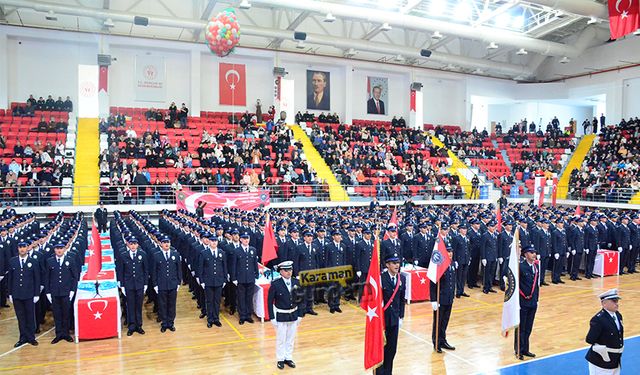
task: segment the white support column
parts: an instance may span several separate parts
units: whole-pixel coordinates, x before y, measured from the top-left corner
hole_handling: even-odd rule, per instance
[[[7,34],[0,31],[0,108],[5,109],[9,109],[8,87],[9,83],[8,80],[8,49]]]
[[[197,49],[193,49],[191,52],[191,72],[190,77],[191,81],[190,88],[190,102],[189,107],[191,116],[199,117],[201,110],[201,80],[200,82],[201,74],[201,51]]]
[[[342,117],[342,121],[347,124],[351,124],[353,119],[353,97],[354,99],[353,90],[353,66],[349,64],[345,66],[345,112]]]

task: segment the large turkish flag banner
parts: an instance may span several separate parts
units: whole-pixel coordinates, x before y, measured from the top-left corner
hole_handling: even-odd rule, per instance
[[[176,209],[179,210],[183,209],[193,213],[200,201],[206,203],[204,210],[205,217],[212,217],[215,213],[214,208],[233,208],[246,211],[250,211],[261,207],[265,207],[269,206],[270,202],[269,192],[265,190],[255,192],[233,193],[194,193],[187,189],[176,192]]]
[[[609,14],[611,39],[617,39],[633,32],[640,28],[640,2],[636,0],[608,0],[608,6]]]
[[[91,299],[82,299],[78,301],[77,308],[78,332],[76,332],[80,340],[89,339],[98,339],[118,336],[119,318],[119,306],[117,297],[108,297],[104,298],[98,297]]]
[[[246,73],[244,64],[237,64],[219,63],[219,89],[220,105],[246,106]]]

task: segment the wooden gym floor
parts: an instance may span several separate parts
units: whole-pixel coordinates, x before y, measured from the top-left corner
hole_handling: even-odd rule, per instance
[[[149,306],[145,304],[145,335],[84,342],[77,345],[63,341],[55,345],[49,344],[54,336],[51,313],[38,337],[39,347],[27,345],[17,349],[12,348],[18,337],[17,322],[12,308],[0,309],[0,372],[35,374],[53,373],[65,375],[87,373],[94,375],[119,373],[248,374],[272,374],[281,372],[275,365],[275,331],[270,323],[238,324],[237,316],[223,315],[223,327],[206,328],[206,319],[198,319],[199,313],[186,287],[179,290],[176,332],[161,333]],[[394,369],[397,374],[468,374],[480,372],[493,372],[503,366],[520,362],[514,358],[512,336],[506,339],[500,336],[503,293],[485,295],[478,288],[467,291],[472,297],[455,300],[447,337],[457,350],[440,354],[434,353],[431,342],[432,309],[429,303],[415,303],[408,306],[400,335]],[[598,293],[611,288],[619,288],[622,298],[619,308],[624,317],[626,338],[640,334],[640,274],[573,282],[543,287],[531,341],[531,351],[541,357],[586,347],[585,338],[591,316],[599,310]],[[364,312],[355,304],[342,301],[343,314],[329,314],[326,305],[316,307],[320,315],[305,317],[299,329],[294,354],[297,369],[285,368],[282,372],[305,374],[329,373],[346,374],[371,373],[363,371]],[[624,357],[640,354],[625,351]]]

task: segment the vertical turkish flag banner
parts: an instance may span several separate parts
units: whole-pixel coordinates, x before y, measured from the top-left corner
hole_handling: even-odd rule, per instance
[[[640,2],[635,0],[608,0],[608,6],[609,14],[611,39],[617,39],[640,29]]]
[[[365,282],[363,294],[361,301],[361,306],[366,312],[364,354],[364,364],[365,370],[379,367],[382,363],[384,359],[384,347],[385,343],[384,330],[384,325],[383,294],[379,262],[379,242],[376,237],[370,265],[369,267],[368,278]]]
[[[219,63],[219,101],[221,105],[246,106],[246,73],[244,64],[237,64]]]
[[[416,92],[415,90],[411,90],[410,95],[410,111],[415,112],[416,110]]]

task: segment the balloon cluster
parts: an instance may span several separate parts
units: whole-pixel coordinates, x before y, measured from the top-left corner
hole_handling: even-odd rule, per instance
[[[239,42],[240,36],[240,27],[233,9],[226,9],[210,19],[205,29],[205,36],[209,49],[214,53],[221,57],[227,56]]]

